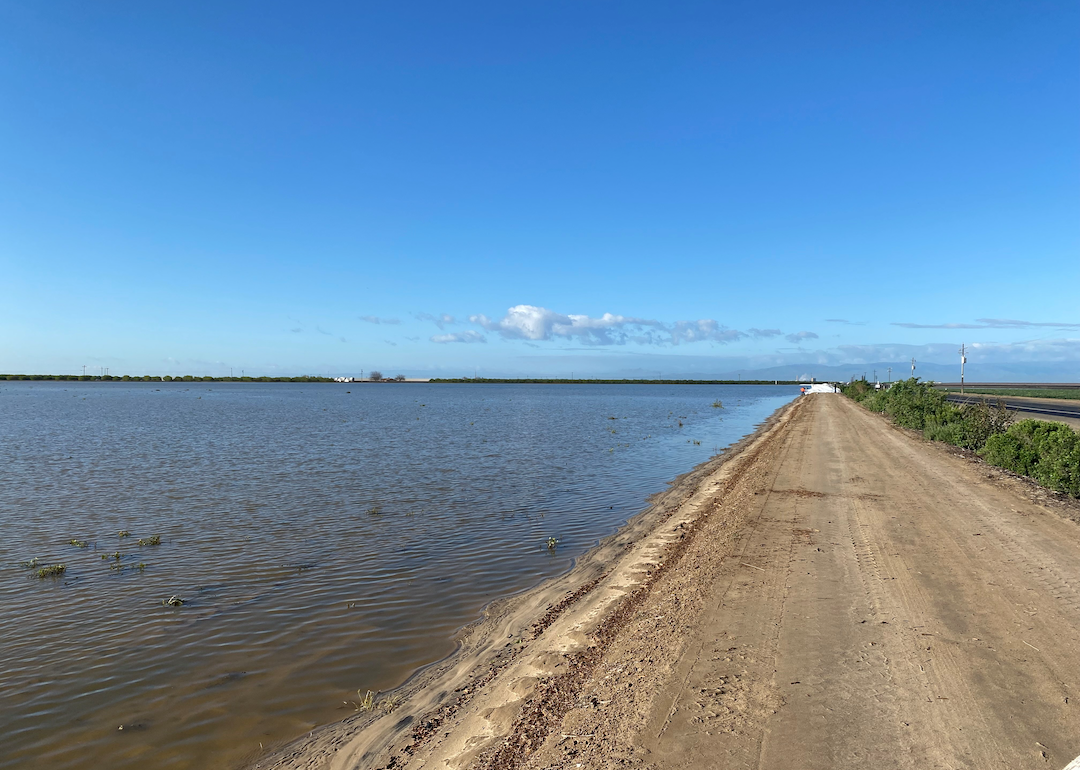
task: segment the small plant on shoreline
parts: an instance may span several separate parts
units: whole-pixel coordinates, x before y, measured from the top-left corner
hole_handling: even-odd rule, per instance
[[[63,575],[66,571],[66,565],[62,564],[58,564],[39,568],[35,574],[38,578],[59,577]]]
[[[394,696],[385,696],[380,698],[378,692],[357,690],[359,701],[344,701],[348,705],[352,705],[356,711],[371,711],[377,708],[386,713],[390,713],[398,706],[400,702],[398,698]]]
[[[161,544],[161,535],[156,535],[146,538],[140,538],[137,543],[137,545],[142,546],[156,546]]]

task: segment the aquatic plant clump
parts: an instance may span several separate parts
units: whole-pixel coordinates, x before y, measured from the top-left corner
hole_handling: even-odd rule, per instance
[[[35,573],[38,578],[61,577],[66,571],[66,565],[62,564],[55,564],[38,569],[36,573]]]
[[[89,546],[88,542],[77,539],[71,539],[68,544],[78,548],[85,548]]]
[[[546,542],[547,548],[550,550],[554,550],[557,546],[560,540],[554,537],[549,537]]]
[[[156,535],[146,538],[140,538],[137,543],[137,545],[142,546],[156,546],[161,544],[161,535]]]
[[[165,606],[178,607],[183,606],[186,602],[186,600],[177,595],[173,595],[167,599],[162,600],[162,604]]]
[[[117,534],[118,538],[123,538],[130,537],[131,533],[127,530],[120,530]]]

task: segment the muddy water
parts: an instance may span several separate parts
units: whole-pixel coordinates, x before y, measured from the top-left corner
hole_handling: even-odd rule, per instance
[[[644,506],[646,495],[743,436],[798,392],[793,386],[561,386],[5,383],[0,395],[0,768],[195,768],[236,766],[279,744],[352,712],[358,691],[390,689],[420,667],[452,652],[455,630],[476,618],[485,603],[567,570],[573,559]],[[60,579],[38,579],[22,563],[36,557],[68,568]],[[172,595],[185,600],[180,608],[162,605]],[[137,543],[160,534],[160,546]]]

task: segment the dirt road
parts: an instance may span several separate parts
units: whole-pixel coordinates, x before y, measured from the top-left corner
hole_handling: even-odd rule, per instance
[[[1080,753],[1080,533],[1076,506],[1034,493],[1029,485],[893,427],[839,395],[804,396],[765,434],[705,479],[642,538],[625,544],[610,570],[594,573],[541,623],[526,627],[518,614],[497,628],[511,662],[499,666],[448,669],[423,713],[409,706],[352,738],[339,733],[332,751],[281,767],[582,768],[754,768],[758,770],[832,770],[844,768],[1062,768]]]

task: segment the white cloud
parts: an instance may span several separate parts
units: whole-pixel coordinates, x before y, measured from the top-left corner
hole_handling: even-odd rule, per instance
[[[644,345],[677,345],[683,342],[711,341],[721,343],[733,342],[745,336],[742,332],[725,327],[711,319],[665,323],[654,320],[607,313],[597,317],[580,314],[563,314],[546,308],[529,305],[518,305],[510,308],[502,319],[494,320],[483,314],[471,315],[468,320],[484,329],[497,333],[505,339],[538,341],[574,339],[585,345],[623,345],[629,342]]]
[[[758,338],[768,338],[778,336],[782,334],[782,331],[778,329],[763,329],[751,328],[746,331],[751,337]]]
[[[723,327],[714,320],[710,319],[703,319],[696,321],[679,321],[669,327],[673,343],[709,341],[724,343],[736,341],[748,335],[740,331]]]
[[[818,339],[819,335],[813,332],[807,331],[800,331],[800,332],[789,334],[785,336],[785,339],[795,344],[801,344],[803,341],[813,339]]]
[[[384,324],[393,325],[400,324],[400,320],[395,318],[382,318],[370,315],[358,317],[365,322],[375,324]]]
[[[467,331],[437,335],[430,337],[430,341],[441,344],[454,343],[484,343],[487,341],[483,334],[470,330]]]

